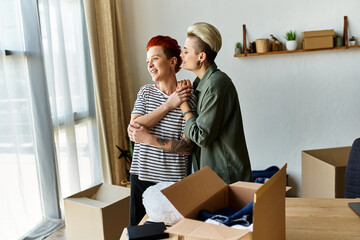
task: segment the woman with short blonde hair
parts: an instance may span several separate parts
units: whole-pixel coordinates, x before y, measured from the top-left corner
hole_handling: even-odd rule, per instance
[[[212,25],[209,24],[204,22],[199,22],[190,26],[187,30],[187,36],[189,37],[194,36],[199,38],[199,47],[195,50],[206,52],[208,55],[208,61],[212,63],[213,63],[215,58],[217,54],[220,50],[222,45],[222,40],[220,32]]]
[[[220,32],[213,25],[203,22],[199,22],[190,26],[187,31],[187,36],[181,56],[183,61],[183,69],[191,71],[197,76],[193,84],[195,92],[198,97],[197,114],[189,113],[190,109],[186,101],[180,105],[186,122],[184,130],[185,136],[196,144],[196,146],[192,154],[193,167],[195,171],[200,169],[205,166],[212,168],[223,180],[229,184],[238,181],[253,181],[251,167],[245,139],[239,101],[236,89],[232,81],[224,72],[220,71],[214,61],[222,45],[222,40]]]

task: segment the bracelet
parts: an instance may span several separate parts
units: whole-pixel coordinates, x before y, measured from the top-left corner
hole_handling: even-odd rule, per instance
[[[191,113],[191,110],[184,112],[183,114],[184,118],[186,114]]]

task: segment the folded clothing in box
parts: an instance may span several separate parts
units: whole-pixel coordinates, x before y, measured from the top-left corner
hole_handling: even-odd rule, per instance
[[[238,211],[232,208],[228,207],[223,208],[213,213],[209,211],[205,210],[201,210],[198,215],[198,219],[202,221],[213,220],[227,226],[240,225],[244,226],[248,226],[252,223],[253,207],[253,201],[249,202],[245,207]]]

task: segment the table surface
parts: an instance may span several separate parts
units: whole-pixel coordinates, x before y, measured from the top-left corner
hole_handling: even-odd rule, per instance
[[[348,206],[348,202],[360,202],[360,199],[323,199],[301,198],[286,198],[286,240],[360,240],[360,217]],[[127,233],[125,228],[120,240],[127,240]],[[174,236],[168,239],[178,239]]]
[[[348,202],[360,202],[360,199],[322,199],[300,198],[286,198],[286,240],[345,240],[349,239],[354,240],[360,240],[360,217],[348,206]]]

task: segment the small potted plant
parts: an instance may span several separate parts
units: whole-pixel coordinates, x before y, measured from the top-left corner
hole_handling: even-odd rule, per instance
[[[349,46],[355,46],[356,44],[356,39],[353,35],[349,40]]]
[[[240,42],[236,42],[235,47],[235,52],[236,56],[237,54],[241,54],[242,52],[242,44]]]
[[[285,39],[287,40],[286,45],[287,50],[292,51],[297,49],[297,41],[296,39],[297,35],[295,31],[289,30],[291,31],[286,32]]]

